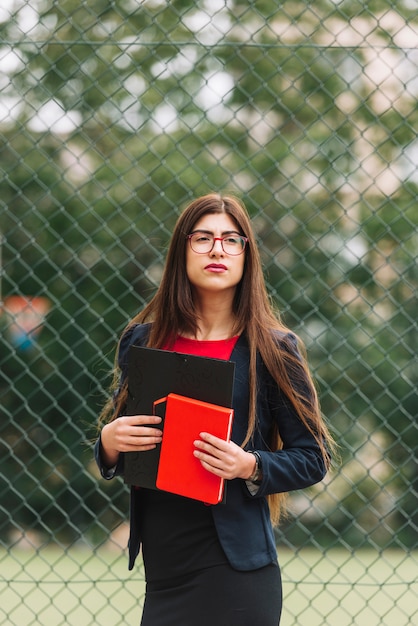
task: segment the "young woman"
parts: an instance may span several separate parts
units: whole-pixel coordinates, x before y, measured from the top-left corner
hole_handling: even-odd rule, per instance
[[[96,445],[96,459],[103,477],[109,479],[123,472],[125,452],[150,450],[161,442],[160,418],[147,415],[124,416],[127,394],[127,352],[132,344],[235,361],[233,408],[235,412],[232,439],[229,444],[205,432],[195,443],[195,455],[206,470],[228,481],[226,503],[210,506],[197,501],[157,490],[132,488],[129,549],[131,570],[141,545],[147,585],[141,626],[279,626],[282,605],[281,581],[273,530],[280,517],[286,492],[307,487],[321,480],[328,469],[331,438],[322,419],[314,386],[297,337],[286,328],[272,309],[267,294],[255,238],[247,212],[238,199],[213,193],[196,199],[182,213],[175,226],[160,287],[150,303],[129,323],[120,340],[113,396],[105,407],[100,420],[104,425]]]

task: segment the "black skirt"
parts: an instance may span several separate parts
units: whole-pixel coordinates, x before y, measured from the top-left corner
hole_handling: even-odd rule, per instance
[[[237,571],[227,564],[211,567],[171,579],[147,584],[146,593],[141,626],[279,626],[282,606],[282,591],[280,570],[276,563],[253,571]]]

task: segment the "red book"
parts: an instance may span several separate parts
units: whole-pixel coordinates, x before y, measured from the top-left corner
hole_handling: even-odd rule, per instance
[[[224,480],[204,469],[193,453],[195,449],[194,441],[198,439],[201,432],[207,432],[226,441],[230,440],[233,418],[233,409],[227,408],[175,394],[170,394],[165,398],[154,403],[156,404],[166,401],[166,407],[163,432],[156,484],[157,488],[183,496],[199,500],[209,504],[217,504],[222,500],[224,488]]]

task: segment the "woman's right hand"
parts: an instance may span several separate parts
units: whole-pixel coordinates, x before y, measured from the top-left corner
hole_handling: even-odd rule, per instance
[[[101,453],[103,463],[108,467],[113,467],[117,463],[120,452],[146,451],[155,448],[157,444],[161,443],[162,437],[162,430],[151,425],[156,426],[162,422],[161,418],[157,416],[143,415],[136,415],[132,416],[122,416],[105,425],[101,432]]]

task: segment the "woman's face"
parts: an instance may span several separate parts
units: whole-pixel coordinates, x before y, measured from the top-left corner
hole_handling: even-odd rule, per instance
[[[243,274],[245,258],[245,252],[235,256],[225,253],[219,240],[216,240],[211,251],[202,254],[194,251],[189,242],[186,253],[186,270],[188,278],[195,290],[202,293],[208,292],[217,293],[223,292],[233,295],[237,285],[240,281]],[[198,231],[217,238],[229,235],[242,235],[233,219],[228,214],[223,213],[219,214],[206,214],[195,224],[192,233]]]

